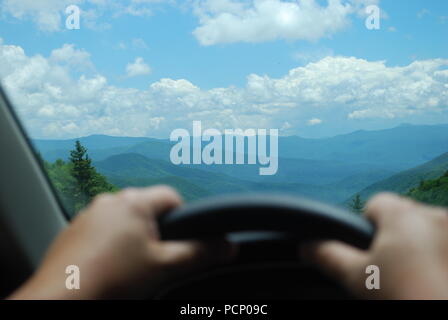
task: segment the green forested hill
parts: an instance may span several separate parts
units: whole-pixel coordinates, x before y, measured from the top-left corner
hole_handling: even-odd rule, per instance
[[[420,126],[406,125],[391,129],[374,131],[359,131],[331,138],[319,139],[305,139],[297,137],[279,137],[279,169],[276,175],[265,177],[258,174],[259,166],[240,165],[236,166],[217,165],[213,166],[202,165],[176,166],[172,165],[169,159],[172,144],[169,140],[146,138],[112,137],[99,135],[81,138],[81,142],[88,147],[90,158],[95,160],[95,167],[118,187],[154,185],[160,183],[169,184],[179,189],[186,199],[191,200],[215,194],[266,191],[288,192],[335,204],[342,203],[361,190],[360,195],[362,200],[366,200],[375,193],[382,191],[391,191],[405,194],[411,189],[419,186],[420,181],[439,178],[448,170],[448,153],[433,159],[448,149],[448,125]],[[44,159],[52,163],[60,158],[67,162],[69,154],[75,140],[35,140],[34,142]],[[60,174],[64,168],[55,168]]]
[[[323,186],[337,183],[350,177],[359,182],[355,185],[349,181],[343,182],[348,197],[352,193],[398,171],[390,169],[386,166],[381,164],[347,163],[341,161],[321,160],[312,160],[304,158],[284,158],[280,157],[278,171],[275,176],[259,176],[259,165],[238,165],[230,166],[220,165],[210,166],[206,165],[182,166],[186,167],[233,177],[240,180],[271,183],[291,183],[319,185]],[[99,162],[107,160],[118,166],[119,156],[125,154],[138,154],[154,161],[162,160],[158,163],[165,163],[170,162],[169,157],[172,145],[169,141],[148,138],[143,142],[132,145],[127,145],[133,138],[125,138],[119,139],[111,136],[111,141],[101,143],[105,137],[89,137],[81,139],[90,145],[89,156]],[[36,142],[45,160],[52,162],[58,159],[67,159],[68,150],[71,141],[51,141],[37,140]],[[116,141],[119,143],[116,147],[110,148]],[[127,170],[130,166],[120,167]],[[57,149],[51,150],[52,145]],[[124,171],[119,173],[124,176]],[[64,145],[67,150],[63,149]]]
[[[411,189],[408,195],[416,200],[433,205],[448,206],[448,170],[444,175],[436,179],[428,180],[421,182],[418,187]]]
[[[379,192],[386,191],[394,192],[402,194],[407,194],[410,190],[419,186],[422,181],[436,179],[445,174],[448,169],[448,152],[428,162],[415,168],[401,172],[381,181],[375,183],[359,192],[359,194],[363,200],[367,200],[373,195]]]
[[[217,172],[202,170],[203,166],[176,166],[167,161],[148,158],[140,154],[131,153],[116,155],[95,163],[95,167],[113,183],[121,188],[133,186],[137,187],[154,185],[162,183],[167,184],[177,189],[186,200],[194,200],[213,195],[219,195],[227,193],[256,192],[274,192],[295,194],[330,203],[339,203],[348,197],[346,189],[336,189],[332,186],[320,186],[309,184],[274,182],[258,182],[241,179]]]
[[[204,165],[192,166],[176,167],[170,166],[169,156],[173,143],[168,140],[147,138],[113,137],[99,135],[80,138],[81,143],[89,149],[89,155],[118,186],[138,185],[169,178],[173,185],[183,185],[185,190],[197,190],[189,194],[185,194],[187,197],[211,193],[237,192],[249,190],[270,189],[275,186],[276,189],[287,190],[333,203],[342,203],[353,194],[362,190],[362,198],[365,199],[375,192],[385,190],[404,192],[417,185],[423,179],[433,179],[443,174],[443,169],[428,175],[424,167],[417,169],[408,169],[425,163],[448,149],[448,125],[419,126],[403,125],[392,129],[372,131],[359,131],[330,138],[318,139],[306,139],[295,136],[279,138],[279,169],[275,176],[264,177],[258,174],[259,166],[240,165],[236,166],[208,166]],[[45,160],[53,162],[59,159],[68,160],[69,150],[73,147],[74,140],[33,140]],[[152,160],[142,166],[143,160],[136,166],[131,165],[137,158],[122,160],[113,157],[124,154],[138,154]],[[404,175],[398,174],[389,179],[392,175],[407,169]],[[175,184],[174,177],[179,179]]]
[[[125,177],[117,175],[109,175],[108,178],[113,184],[120,188],[133,187],[147,187],[157,185],[168,185],[176,189],[182,196],[185,201],[191,201],[200,199],[212,195],[210,191],[195,184],[185,179],[179,177],[171,176],[164,177],[158,178],[147,178]]]

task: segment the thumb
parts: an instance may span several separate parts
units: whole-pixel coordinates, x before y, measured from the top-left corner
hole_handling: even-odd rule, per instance
[[[330,277],[346,286],[349,289],[355,290],[357,285],[356,281],[362,273],[363,268],[366,264],[368,258],[366,253],[358,249],[343,243],[335,241],[324,241],[305,245],[301,247],[301,254],[303,259],[314,264]]]

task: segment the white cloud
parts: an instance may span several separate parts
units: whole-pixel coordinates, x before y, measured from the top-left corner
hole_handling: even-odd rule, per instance
[[[293,59],[301,63],[306,64],[310,63],[311,62],[316,62],[326,57],[330,56],[334,56],[334,52],[332,49],[324,48],[315,48],[313,49],[303,49],[294,53],[292,57],[293,57]]]
[[[105,76],[98,74],[78,76],[70,70],[74,68],[61,57],[77,56],[81,50],[67,45],[53,51],[50,57],[27,55],[21,47],[4,44],[0,39],[0,77],[31,134],[38,137],[57,138],[73,137],[97,133],[132,136],[150,136],[167,137],[173,128],[189,128],[193,120],[203,120],[204,126],[220,128],[280,128],[283,133],[293,134],[299,132],[312,119],[331,124],[335,118],[352,123],[362,123],[363,119],[400,119],[412,115],[439,114],[448,111],[448,60],[438,59],[414,62],[403,67],[389,67],[382,61],[373,62],[351,57],[328,57],[302,67],[292,69],[285,76],[278,78],[253,74],[248,76],[246,85],[242,88],[232,87],[205,90],[185,79],[162,79],[149,85],[145,90],[118,87],[110,84]]]
[[[127,46],[125,42],[121,41],[120,41],[117,46],[118,49],[122,50],[126,50],[127,48]]]
[[[388,31],[391,32],[396,32],[397,31],[396,27],[391,26],[391,27],[388,28]]]
[[[430,11],[429,10],[424,8],[425,9],[420,10],[417,14],[417,17],[420,19],[424,18],[425,16],[430,14]]]
[[[63,63],[83,69],[85,68],[90,69],[94,68],[92,63],[90,59],[90,53],[89,53],[83,49],[76,49],[74,44],[64,44],[62,48],[56,49],[51,52],[50,60],[51,60],[57,63]]]
[[[133,63],[129,63],[126,68],[126,72],[128,77],[134,77],[138,76],[147,75],[151,73],[151,69],[149,65],[145,63],[143,58],[139,57],[138,56]]]
[[[253,43],[269,41],[280,39],[289,40],[307,40],[312,41],[329,36],[346,28],[350,23],[350,14],[362,14],[363,10],[367,4],[378,4],[380,0],[331,0],[324,6],[316,0],[296,0],[292,1],[276,0],[252,0],[248,1],[232,0],[203,0],[196,3],[194,10],[199,19],[200,25],[193,33],[200,43],[207,46],[223,43],[248,42]]]
[[[312,126],[316,126],[317,125],[322,124],[322,120],[317,118],[312,118],[314,119],[310,119],[308,122],[308,125]]]
[[[137,49],[148,49],[149,47],[148,45],[143,39],[139,38],[133,38],[131,42],[133,47]]]
[[[202,45],[212,45],[221,43],[248,42],[254,43],[279,39],[294,40],[316,40],[320,38],[329,36],[346,28],[351,23],[350,16],[363,16],[365,5],[378,4],[380,0],[329,0],[325,5],[319,0],[201,0],[184,2],[175,0],[125,0],[121,1],[103,0],[0,0],[0,10],[2,18],[12,17],[16,19],[33,21],[40,30],[51,32],[64,30],[66,16],[65,9],[70,5],[78,5],[81,10],[81,28],[87,28],[95,30],[104,30],[113,27],[109,19],[125,15],[138,16],[142,17],[154,15],[158,8],[167,5],[175,5],[180,8],[193,7],[193,12],[199,19],[199,25],[193,33]]]
[[[69,5],[78,5],[81,10],[81,28],[85,27],[96,30],[103,30],[111,27],[110,23],[101,20],[106,15],[113,17],[124,15],[143,16],[148,16],[152,15],[153,9],[157,4],[172,4],[175,0],[126,0],[122,1],[106,0],[0,0],[0,11],[4,16],[8,16],[22,20],[30,20],[34,22],[39,30],[50,32],[61,31],[65,25],[65,21],[66,17],[65,10]]]
[[[64,9],[69,5],[79,3],[79,0],[42,0],[38,1],[32,0],[3,0],[0,4],[0,8],[3,13],[6,13],[17,19],[31,19],[41,30],[48,31],[56,31],[60,29],[61,23],[61,17]]]

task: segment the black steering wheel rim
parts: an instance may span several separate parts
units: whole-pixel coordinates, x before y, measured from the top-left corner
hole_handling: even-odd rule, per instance
[[[159,222],[162,239],[169,240],[196,239],[205,239],[238,232],[257,232],[254,237],[268,237],[274,235],[287,237],[291,240],[299,242],[325,239],[342,241],[363,249],[368,248],[373,238],[375,230],[374,226],[364,218],[360,216],[342,209],[299,197],[270,194],[247,194],[245,195],[229,195],[213,198],[209,198],[180,208],[162,217]],[[251,239],[247,237],[243,239]]]
[[[297,252],[297,243],[316,240],[339,240],[363,249],[368,248],[373,238],[375,228],[370,222],[360,216],[342,209],[298,197],[270,194],[248,194],[244,195],[230,195],[207,199],[187,205],[171,212],[161,218],[159,222],[162,240],[204,240],[224,236],[239,243],[238,257],[229,264],[219,265],[198,272],[165,288],[157,295],[157,299],[186,299],[199,300],[236,298],[241,299],[253,298],[268,299],[351,299],[351,295],[344,288],[308,263],[301,260]]]

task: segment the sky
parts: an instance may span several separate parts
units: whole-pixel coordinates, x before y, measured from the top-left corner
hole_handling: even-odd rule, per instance
[[[228,0],[39,0],[0,0],[0,79],[32,137],[58,139],[100,134],[120,136],[145,136],[165,138],[176,128],[190,129],[193,121],[201,120],[204,127],[221,129],[251,128],[279,129],[281,135],[296,135],[312,138],[327,137],[359,130],[377,130],[397,126],[403,123],[420,124],[448,123],[448,0]],[[366,7],[374,5],[381,9],[379,30],[366,28]],[[75,4],[80,10],[80,29],[71,30],[66,28],[67,8]]]

